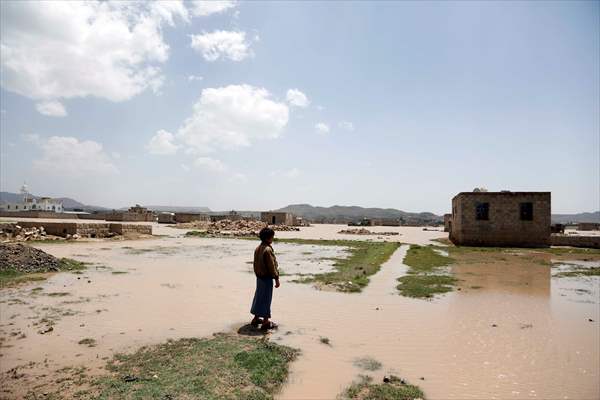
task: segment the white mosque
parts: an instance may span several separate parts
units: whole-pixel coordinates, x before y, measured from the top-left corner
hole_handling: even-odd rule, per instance
[[[21,188],[20,192],[22,196],[21,202],[17,203],[8,203],[0,204],[0,211],[16,212],[19,211],[45,211],[61,213],[64,212],[63,204],[59,201],[48,197],[35,198],[29,193],[27,185],[25,183]]]

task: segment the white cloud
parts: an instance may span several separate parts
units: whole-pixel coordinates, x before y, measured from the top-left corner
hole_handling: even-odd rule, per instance
[[[242,173],[234,173],[230,178],[231,181],[238,182],[247,182],[248,179],[246,175]]]
[[[187,21],[187,10],[181,1],[140,2],[94,1],[79,2],[73,1],[1,1],[0,6],[1,86],[7,90],[33,99],[52,100],[91,96],[117,101],[127,100],[147,89],[158,90],[164,79],[158,66],[168,59],[169,47],[163,39],[162,28],[164,24],[173,24],[177,17]]]
[[[352,122],[346,121],[341,121],[338,123],[338,127],[339,127],[342,129],[349,131],[354,131],[354,126]]]
[[[197,0],[195,1],[191,1],[192,9],[192,13],[196,16],[208,16],[212,14],[216,14],[224,12],[229,9],[236,7],[237,2],[232,0]]]
[[[34,169],[48,174],[52,174],[56,177],[88,177],[96,175],[118,174],[118,170],[104,150],[102,145],[94,141],[81,141],[74,137],[53,136],[45,140],[38,139],[37,143],[42,151],[41,157],[33,161],[33,165]]]
[[[247,85],[231,85],[224,87],[203,89],[200,98],[193,107],[193,115],[186,120],[178,132],[177,137],[190,147],[186,152],[195,153],[204,153],[212,151],[216,148],[227,149],[248,146],[255,141],[265,139],[274,139],[280,136],[289,119],[289,110],[286,104],[271,99],[271,95],[266,89]]]
[[[67,113],[64,107],[61,102],[55,101],[44,101],[36,104],[36,108],[38,112],[46,116],[63,117],[67,115]]]
[[[326,123],[320,122],[315,125],[315,129],[317,133],[322,134],[326,134],[330,132],[330,128]]]
[[[200,81],[204,79],[202,76],[196,75],[189,75],[188,77],[188,81]]]
[[[303,108],[307,107],[310,103],[310,102],[307,97],[304,93],[297,89],[289,89],[286,95],[286,99],[291,105]]]
[[[112,153],[111,151],[111,154],[112,158],[116,159],[120,159],[121,158],[121,154],[118,152],[113,151]]]
[[[182,163],[181,165],[180,163],[181,168],[186,172],[189,172],[190,171],[190,167],[187,165]]]
[[[164,155],[169,155],[174,154],[178,151],[179,146],[174,143],[175,138],[173,134],[167,131],[163,130],[159,130],[150,140],[146,147],[149,153],[153,154]]]
[[[224,172],[228,170],[227,166],[223,162],[219,160],[208,157],[199,157],[194,160],[194,166],[201,169],[207,170],[211,172]]]
[[[217,30],[210,33],[204,33],[200,35],[190,35],[191,41],[191,47],[195,50],[201,53],[204,59],[210,62],[220,59],[229,59],[233,61],[241,61],[246,58],[253,55],[250,47],[250,43],[246,41],[246,33],[239,31],[229,31]]]

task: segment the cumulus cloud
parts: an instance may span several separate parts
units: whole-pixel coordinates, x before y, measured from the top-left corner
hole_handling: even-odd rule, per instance
[[[147,89],[158,90],[164,79],[159,66],[168,59],[169,47],[163,39],[162,25],[173,24],[177,18],[188,20],[187,10],[181,1],[136,2],[101,1],[78,2],[74,1],[1,1],[0,6],[1,86],[5,89],[29,98],[46,101],[80,97],[93,96],[117,102],[127,100]]]
[[[286,99],[291,105],[303,108],[307,107],[310,103],[310,102],[307,97],[304,93],[297,89],[289,89],[286,95]]]
[[[173,134],[167,131],[163,130],[159,130],[150,140],[146,147],[149,153],[153,154],[164,155],[169,155],[174,154],[178,151],[179,146],[174,143],[175,138]]]
[[[212,14],[216,14],[224,12],[232,8],[236,7],[237,2],[233,0],[196,0],[191,2],[192,13],[196,16],[208,16]]]
[[[245,85],[232,85],[224,87],[203,89],[199,100],[194,104],[192,116],[188,118],[178,132],[177,137],[190,147],[187,151],[203,153],[213,151],[217,148],[226,149],[248,146],[255,141],[265,139],[273,139],[280,136],[289,119],[289,110],[286,104],[272,99],[270,94],[266,89]]]
[[[206,170],[212,172],[226,172],[228,169],[226,165],[220,160],[208,157],[199,157],[194,160],[194,166],[198,168]]]
[[[67,115],[67,113],[64,107],[61,102],[55,101],[47,101],[41,102],[36,104],[36,108],[38,112],[46,116],[63,117]]]
[[[354,131],[354,126],[352,122],[346,121],[341,121],[338,123],[338,127],[339,127],[342,129],[349,131]]]
[[[315,129],[317,133],[322,134],[326,134],[330,132],[330,127],[326,123],[320,122],[315,125]]]
[[[200,53],[205,60],[212,62],[221,59],[229,59],[233,61],[241,61],[246,58],[252,56],[252,52],[250,48],[250,43],[246,41],[246,33],[239,31],[229,31],[218,30],[211,32],[198,35],[190,35],[192,48]]]
[[[189,75],[188,77],[188,81],[200,81],[204,79],[202,76],[196,75]]]
[[[74,137],[53,136],[44,141],[37,136],[36,143],[42,151],[42,156],[33,162],[33,167],[38,171],[63,177],[86,177],[98,175],[103,175],[116,174],[119,172],[116,166],[112,162],[109,156],[103,149],[102,145],[94,141],[81,141]]]

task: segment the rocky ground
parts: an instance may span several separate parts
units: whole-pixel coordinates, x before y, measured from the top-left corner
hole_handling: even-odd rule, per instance
[[[41,250],[25,245],[18,243],[0,243],[0,271],[13,270],[23,273],[43,272],[58,271],[60,262],[58,258],[48,254]]]
[[[239,236],[257,236],[260,230],[268,226],[267,224],[261,221],[253,220],[230,220],[227,219],[213,222],[205,221],[196,221],[174,225],[174,227],[182,229],[194,229],[206,234],[206,236],[224,236],[228,235]],[[283,225],[272,225],[269,227],[276,231],[300,231],[298,227]]]

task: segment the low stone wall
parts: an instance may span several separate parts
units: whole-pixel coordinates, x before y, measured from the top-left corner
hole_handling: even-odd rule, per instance
[[[0,217],[12,217],[19,218],[17,217],[26,218],[35,218],[58,219],[78,219],[78,214],[63,213],[59,213],[47,211],[20,211],[8,212],[4,211],[0,213]]]
[[[43,227],[47,234],[56,236],[60,236],[64,237],[68,235],[73,235],[77,233],[78,225],[76,222],[55,222],[19,221],[17,224],[22,227],[27,228],[37,227],[35,228]]]
[[[600,249],[600,236],[590,236],[568,235],[563,235],[553,234],[550,238],[551,246],[567,246],[576,247],[593,248]]]
[[[111,223],[110,226],[110,231],[117,234],[122,235],[129,235],[134,234],[138,235],[141,234],[148,235],[152,235],[152,225],[133,224],[129,224]]]
[[[138,234],[152,235],[152,225],[112,223],[99,223],[65,222],[54,222],[20,221],[17,224],[22,227],[29,228],[34,227],[38,228],[43,226],[47,234],[51,235],[64,237],[68,235],[72,235],[77,234],[83,237],[99,238],[111,236],[111,234],[126,235]]]

